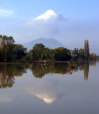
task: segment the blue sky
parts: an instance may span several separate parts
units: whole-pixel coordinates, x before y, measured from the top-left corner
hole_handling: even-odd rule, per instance
[[[40,37],[53,38],[57,39],[59,41],[65,45],[65,47],[72,49],[76,47],[80,48],[83,47],[84,40],[87,39],[89,40],[90,48],[91,52],[95,52],[99,54],[98,47],[99,49],[98,41],[99,43],[99,0],[41,0],[0,0],[0,34],[9,35],[7,36],[12,35],[17,43],[21,43],[23,44],[30,41],[34,40]]]

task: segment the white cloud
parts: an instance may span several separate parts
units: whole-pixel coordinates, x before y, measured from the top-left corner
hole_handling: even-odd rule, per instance
[[[54,12],[56,11],[50,10],[45,11],[43,14],[42,14],[36,17],[31,19],[28,21],[28,25],[32,27],[31,29],[37,31],[37,33],[41,34],[39,35],[42,36],[50,36],[59,32],[61,28],[65,23],[66,21],[67,23],[67,18],[65,17],[61,14]]]
[[[51,10],[47,10],[47,11],[40,15],[41,16],[35,17],[37,18],[34,20],[40,21],[38,20],[48,21],[49,19],[56,18],[57,17],[57,13],[56,15],[55,11]]]
[[[15,13],[11,10],[0,9],[0,16],[3,17],[8,17],[13,15]]]
[[[29,20],[29,24],[32,25],[42,22],[40,23],[50,23],[53,22],[51,23],[55,22],[54,23],[58,22],[56,23],[61,22],[68,20],[66,19],[68,18],[66,18],[61,14],[57,13],[53,10],[48,10],[46,11],[42,14],[36,17]]]

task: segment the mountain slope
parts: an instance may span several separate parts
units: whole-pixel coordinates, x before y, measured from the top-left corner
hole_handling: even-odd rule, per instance
[[[53,48],[64,47],[63,44],[62,44],[58,41],[52,38],[46,39],[48,38],[41,38],[37,39],[28,43],[24,44],[24,47],[28,48],[26,49],[28,50],[32,49],[32,47],[36,44],[41,43],[46,47],[53,49]]]

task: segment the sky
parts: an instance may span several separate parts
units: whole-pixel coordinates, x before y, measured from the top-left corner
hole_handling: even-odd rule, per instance
[[[90,52],[94,52],[98,54],[99,56],[99,49],[98,51],[99,45],[98,46],[99,40],[99,0],[0,0],[0,34],[9,36],[13,36],[14,40],[18,43],[24,44],[34,40],[38,38],[44,37],[45,38],[53,38],[61,42],[65,47],[70,49],[79,48],[83,48],[84,46],[84,40],[88,39],[90,48]]]

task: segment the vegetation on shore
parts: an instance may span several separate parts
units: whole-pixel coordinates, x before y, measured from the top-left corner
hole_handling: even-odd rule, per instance
[[[87,60],[85,61],[92,60],[96,60],[96,54],[94,53],[90,54],[89,49],[89,44],[88,40],[85,40],[84,44],[84,48],[78,49],[79,48],[74,48],[74,50],[72,50],[62,47],[57,48],[53,49],[50,49],[46,47],[42,44],[41,43],[37,44],[35,44],[33,48],[29,51],[27,53],[27,50],[23,45],[19,44],[15,44],[15,42],[12,36],[8,36],[4,35],[5,36],[0,35],[0,62],[25,62],[42,61],[75,61],[82,60],[80,61]]]

